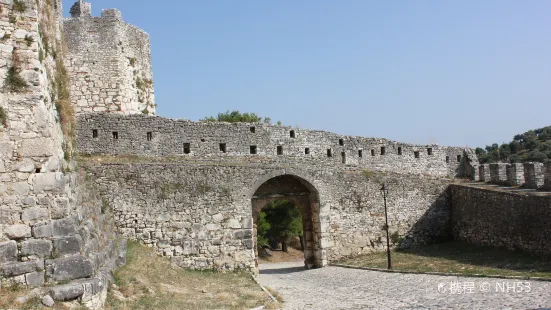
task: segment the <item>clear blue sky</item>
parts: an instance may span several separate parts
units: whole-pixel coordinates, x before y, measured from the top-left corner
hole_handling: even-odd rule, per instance
[[[128,0],[92,0],[93,15],[99,16],[102,8],[119,8],[126,21],[142,28],[151,35],[153,68],[158,115],[195,120],[230,109],[251,112],[303,128],[327,130],[343,134],[385,138],[406,142],[475,147],[510,141],[513,135],[531,129],[551,125],[551,1],[541,0],[522,1],[500,0],[439,1],[297,0],[262,1],[254,0],[164,0],[160,1]],[[63,0],[65,16],[74,1]]]

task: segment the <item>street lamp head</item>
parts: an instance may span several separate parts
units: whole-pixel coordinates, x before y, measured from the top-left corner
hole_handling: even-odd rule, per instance
[[[384,183],[383,182],[381,189],[380,188],[381,193],[384,197],[388,196],[388,189]]]

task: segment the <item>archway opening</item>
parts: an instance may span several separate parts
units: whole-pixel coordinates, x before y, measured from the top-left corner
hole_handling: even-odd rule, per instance
[[[281,175],[272,178],[266,181],[256,189],[251,199],[252,206],[253,228],[253,236],[256,266],[258,267],[259,248],[258,239],[258,217],[263,208],[270,204],[280,201],[284,201],[289,204],[299,209],[302,225],[302,234],[304,247],[304,265],[306,269],[323,267],[321,243],[321,229],[319,213],[320,209],[319,196],[318,192],[314,186],[307,181],[297,176],[291,175]]]
[[[302,206],[297,206],[293,203],[284,199],[270,202],[262,208],[257,217],[256,224],[259,263],[288,262],[303,260],[305,247],[304,238],[304,222],[302,219]]]

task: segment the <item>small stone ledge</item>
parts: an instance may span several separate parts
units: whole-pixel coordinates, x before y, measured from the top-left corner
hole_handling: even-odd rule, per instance
[[[535,277],[511,276],[494,275],[474,274],[467,274],[453,273],[431,272],[408,271],[392,269],[387,269],[368,267],[364,267],[342,264],[329,264],[329,266],[344,268],[364,270],[382,272],[392,273],[413,274],[424,274],[428,275],[449,276],[468,278],[468,277],[485,278],[511,279],[522,280],[531,280],[538,281],[551,282],[551,279],[547,278]]]

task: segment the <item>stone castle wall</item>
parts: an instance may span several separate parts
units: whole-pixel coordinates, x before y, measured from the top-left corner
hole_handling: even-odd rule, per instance
[[[514,193],[457,185],[451,185],[450,191],[451,203],[451,225],[454,239],[463,241],[478,245],[508,248],[512,250],[519,250],[551,255],[551,245],[549,241],[551,237],[551,196],[528,195],[524,193]]]
[[[70,158],[70,143],[62,130],[62,125],[70,127],[70,119],[60,119],[63,107],[63,46],[61,20],[61,1],[21,1],[25,5],[16,7],[12,1],[0,1],[0,75],[3,86],[0,90],[0,107],[3,113],[0,131],[0,288],[16,284],[31,287],[49,284],[55,299],[74,298],[86,295],[85,300],[95,301],[94,297],[105,290],[110,268],[120,262],[116,234],[111,214],[101,212],[101,201],[89,199],[81,178],[69,171],[75,167]],[[7,80],[11,67],[28,86],[12,89]],[[54,284],[79,279],[85,279],[75,284],[68,284],[73,291],[72,296],[65,294],[68,289]],[[85,290],[84,285],[93,285],[93,290]]]
[[[90,4],[79,0],[72,8],[72,18],[63,20],[64,34],[68,49],[66,60],[67,67],[70,78],[71,101],[75,106],[77,113],[96,112],[109,112],[123,114],[155,114],[155,100],[154,96],[149,35],[140,29],[123,21],[121,13],[114,9],[103,10],[101,17],[92,17],[89,9]]]
[[[124,236],[137,239],[151,246],[180,266],[201,269],[255,269],[255,245],[253,206],[263,207],[270,199],[289,199],[295,201],[302,196],[289,186],[289,179],[283,183],[271,182],[283,176],[288,176],[308,182],[319,197],[304,228],[316,230],[316,234],[306,240],[307,246],[316,249],[318,267],[343,257],[384,250],[385,241],[383,200],[379,190],[381,182],[385,182],[390,190],[388,199],[391,233],[396,235],[392,245],[413,246],[449,237],[448,223],[450,215],[447,205],[446,180],[414,174],[377,173],[367,174],[361,169],[352,168],[346,169],[329,164],[304,164],[291,166],[247,156],[239,163],[206,160],[189,162],[108,164],[91,157],[85,164],[100,193],[114,208],[117,225]]]
[[[479,181],[500,185],[521,186],[530,189],[551,190],[551,178],[548,177],[551,172],[551,163],[544,164],[542,163],[527,162],[525,163],[501,163],[483,164],[478,166],[479,175],[480,175]]]
[[[204,123],[138,115],[124,116],[109,114],[89,114],[79,116],[77,144],[78,152],[85,154],[164,156],[183,156],[191,158],[233,158],[237,160],[246,155],[255,155],[259,157],[269,157],[281,162],[286,160],[334,165],[340,167],[362,167],[380,171],[403,173],[415,173],[442,176],[462,176],[467,173],[465,167],[477,163],[476,156],[468,149],[430,145],[416,145],[400,143],[383,139],[346,136],[328,132],[262,124],[258,123],[254,124]]]

